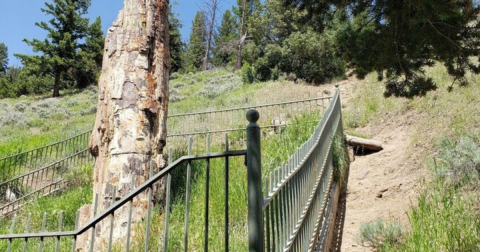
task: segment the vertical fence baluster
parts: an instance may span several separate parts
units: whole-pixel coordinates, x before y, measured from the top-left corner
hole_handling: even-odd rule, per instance
[[[15,213],[13,218],[12,220],[12,224],[10,230],[10,234],[13,234],[14,232],[15,227],[17,218],[17,214]],[[12,238],[8,239],[8,243],[7,252],[10,252],[11,250],[12,243],[12,239],[10,239]]]
[[[225,171],[224,177],[225,185],[225,205],[224,209],[225,221],[224,225],[225,233],[225,251],[228,252],[229,250],[229,198],[229,158],[227,155],[225,158],[225,167],[224,171]],[[225,134],[225,151],[229,151],[229,141],[228,134]]]
[[[271,229],[271,238],[272,242],[271,245],[271,251],[276,251],[276,245],[278,241],[276,238],[276,232],[278,228],[275,224],[274,205],[274,199],[273,197],[268,208],[269,212],[270,221]]]
[[[95,223],[92,228],[92,230],[90,238],[90,247],[89,251],[92,252],[94,248],[95,238]],[[96,217],[97,213],[98,201],[98,194],[95,194],[94,200],[93,213],[93,218]]]
[[[205,199],[205,215],[204,240],[204,251],[208,251],[208,245],[209,217],[209,201],[210,181],[210,160],[208,157],[206,160],[206,178]],[[210,134],[207,134],[206,139],[206,153],[210,155]]]
[[[108,247],[108,251],[110,252],[112,250],[112,246],[113,230],[115,216],[113,211],[111,215],[110,226],[109,240]],[[115,185],[113,188],[112,198],[112,202],[111,205],[114,205],[116,201],[116,193],[117,189]]]
[[[63,211],[62,211],[59,216],[59,222],[58,227],[60,233],[62,231],[63,219],[64,214]],[[56,247],[55,251],[58,252],[60,247],[61,236],[57,236],[57,240]]]
[[[130,250],[130,237],[131,225],[131,221],[133,209],[133,199],[131,199],[130,202],[129,207],[129,211],[127,227],[126,247],[126,251],[129,252]],[[133,184],[133,176],[132,178],[132,186]]]
[[[278,251],[281,251],[281,242],[282,244],[281,238],[282,228],[281,228],[279,212],[279,203],[278,194],[274,197],[274,201],[272,202],[274,207],[275,219],[275,224],[277,228],[276,236],[278,248]],[[278,173],[278,169],[275,169],[274,171],[275,191],[277,191],[279,190],[278,183],[279,183],[278,178],[279,178]]]
[[[166,200],[165,209],[166,213],[165,214],[165,220],[164,239],[164,252],[168,252],[168,238],[169,228],[170,208],[171,180],[171,172],[167,174],[166,195]],[[173,159],[172,155],[172,147],[169,148],[168,162],[169,166],[171,164]]]
[[[75,225],[75,229],[74,230],[76,231],[78,229],[79,221],[80,212],[79,209],[76,213]],[[75,235],[73,235],[72,240],[72,252],[75,252],[76,250],[76,244],[77,236]]]
[[[148,188],[148,202],[147,211],[146,228],[145,233],[146,231],[145,248],[145,252],[148,252],[149,250],[150,230],[151,213],[152,203],[153,205],[152,201],[153,185]],[[154,161],[152,160],[151,159],[150,164],[149,178],[150,180],[153,176],[154,170],[153,172],[154,166]]]
[[[47,214],[48,213],[44,212],[43,216],[41,232],[43,233],[45,230],[46,224]],[[40,237],[39,252],[42,252],[43,250],[44,237]]]
[[[186,192],[185,215],[184,236],[184,251],[187,252],[188,250],[188,239],[189,221],[189,217],[190,197],[191,177],[191,161],[188,161],[187,167],[187,171]],[[188,156],[192,155],[192,137],[190,137],[188,145]]]
[[[33,214],[29,213],[27,219],[27,224],[25,232],[27,235],[30,231],[31,223],[31,219],[32,215]],[[28,238],[25,238],[23,251],[26,252],[27,250],[28,242]]]
[[[270,206],[267,206],[265,210],[264,209],[265,215],[265,222],[266,228],[265,226],[266,236],[266,251],[270,251],[270,246],[271,248],[270,241],[270,231],[269,214],[269,210]],[[264,195],[265,200],[268,200],[269,198],[269,190],[268,177],[266,177],[265,180],[265,197]]]

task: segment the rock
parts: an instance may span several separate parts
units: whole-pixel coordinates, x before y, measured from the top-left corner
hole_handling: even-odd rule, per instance
[[[362,170],[358,173],[357,178],[359,180],[363,180],[369,172],[368,170]]]
[[[5,193],[5,199],[6,201],[12,203],[10,202],[14,202],[18,199],[17,198],[15,194],[14,192],[13,194],[13,190],[12,192],[8,186]]]
[[[378,192],[376,196],[378,198],[382,198],[384,193],[388,191],[388,188],[384,189],[383,189]]]

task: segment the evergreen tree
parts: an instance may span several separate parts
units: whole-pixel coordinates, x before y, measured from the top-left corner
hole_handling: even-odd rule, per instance
[[[216,47],[214,50],[214,57],[212,60],[215,65],[221,66],[225,66],[230,64],[234,62],[236,49],[237,39],[238,39],[237,24],[235,18],[230,10],[226,10],[223,15],[221,26],[218,30],[217,34],[214,35],[214,39]]]
[[[5,74],[7,70],[8,64],[8,50],[7,46],[3,43],[0,43],[0,74]]]
[[[177,14],[173,12],[173,5],[170,9],[169,20],[170,47],[171,65],[171,72],[177,72],[184,67],[183,56],[185,44],[182,42],[180,30],[183,26]]]
[[[480,26],[477,15],[480,11],[477,1],[469,0],[448,1],[430,0],[376,1],[358,0],[348,1],[330,0],[325,1],[307,0],[299,1],[283,0],[286,5],[294,6],[306,11],[310,20],[319,20],[335,5],[339,8],[345,9],[354,16],[353,21],[349,23],[338,37],[338,42],[341,50],[358,77],[362,78],[371,72],[377,72],[380,79],[387,78],[385,96],[403,96],[410,97],[416,95],[424,95],[427,91],[437,88],[431,78],[425,76],[423,67],[432,66],[438,62],[443,63],[452,77],[460,83],[465,83],[464,78],[467,71],[480,72],[479,60],[480,50],[479,30]],[[317,25],[317,31],[321,31],[324,27]]]
[[[202,10],[196,13],[192,26],[192,30],[189,41],[187,53],[187,71],[196,71],[201,69],[206,51],[206,29],[205,14]]]
[[[37,74],[54,76],[53,97],[59,97],[60,84],[62,76],[70,69],[75,69],[76,64],[80,61],[77,52],[81,47],[79,41],[85,37],[88,29],[88,19],[83,17],[87,12],[90,4],[90,0],[53,0],[53,2],[45,2],[46,8],[42,8],[41,11],[53,17],[46,23],[44,21],[34,24],[48,32],[47,38],[42,41],[37,39],[29,40],[23,40],[30,46],[32,46],[34,52],[39,52],[41,55],[17,55],[28,70]]]
[[[103,58],[104,40],[104,36],[101,24],[101,18],[97,17],[96,19],[88,28],[84,45],[80,45],[80,49],[77,53],[77,61],[67,73],[64,78],[64,80],[68,79],[72,82],[76,82],[76,86],[82,88],[97,82],[97,73],[101,70]]]
[[[258,0],[237,0],[237,5],[238,6],[234,7],[233,11],[239,21],[238,22],[238,30],[237,51],[235,67],[236,70],[240,69],[242,65],[243,59],[243,49],[246,43],[248,38],[253,38],[257,40],[263,37],[261,33],[255,32],[259,26],[255,25],[261,20],[262,3]]]
[[[85,45],[82,49],[90,54],[96,65],[99,70],[101,69],[103,58],[104,44],[105,40],[104,35],[102,28],[101,18],[97,17],[95,21],[89,26],[87,35]]]

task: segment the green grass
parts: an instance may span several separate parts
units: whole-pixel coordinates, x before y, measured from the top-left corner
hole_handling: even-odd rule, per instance
[[[6,99],[0,100],[0,157],[10,154],[28,150],[35,148],[82,133],[92,128],[95,115],[96,103],[96,92],[92,89],[85,89],[87,90],[68,93],[63,98],[55,98],[41,99],[44,97],[23,97],[16,99]]]
[[[61,98],[47,101],[57,105],[63,111],[68,110],[68,116],[55,111],[46,118],[41,117],[37,108],[41,106],[51,108],[39,97],[27,97],[0,101],[6,105],[0,114],[15,111],[17,106],[27,118],[29,123],[15,125],[15,127],[1,126],[2,140],[0,151],[9,152],[23,144],[23,149],[30,149],[65,137],[71,133],[79,133],[80,129],[89,129],[93,123],[92,103],[97,102],[94,88],[83,91],[71,91]],[[223,71],[210,71],[202,73],[182,75],[169,83],[172,87],[179,83],[184,83],[177,86],[178,93],[188,99],[171,103],[169,114],[212,109],[217,109],[298,99],[307,97],[301,88],[292,88],[297,85],[287,82],[258,83],[251,85],[243,85],[211,98],[197,95],[208,82],[226,75],[232,77],[231,73]],[[48,210],[46,231],[55,231],[58,227],[57,219],[60,212],[64,211],[64,230],[73,229],[72,222],[76,210],[82,205],[91,202],[92,189],[87,185],[92,177],[91,168],[82,166],[74,170],[66,177],[73,189],[65,194],[40,199],[18,213],[18,223],[15,232],[23,233],[28,219],[28,212],[32,213],[32,230],[40,230],[44,211]],[[267,176],[268,172],[276,168],[290,156],[301,143],[305,142],[313,131],[316,123],[312,123],[312,115],[301,115],[296,118],[292,118],[282,134],[266,134],[262,140],[263,164],[263,175]],[[229,179],[230,241],[229,247],[233,251],[247,251],[246,217],[247,213],[246,170],[243,158],[231,158]],[[211,252],[223,249],[224,201],[224,159],[211,161],[210,200],[210,228],[209,239]],[[205,170],[203,162],[194,162],[192,167],[193,175],[190,228],[190,248],[195,250],[203,247],[203,235],[205,200]],[[170,251],[175,251],[182,248],[183,240],[185,181],[185,172],[178,172],[174,177],[174,194],[171,219],[170,244]],[[152,237],[157,237],[163,234],[163,214],[155,214],[152,219]],[[244,134],[233,132],[230,137],[232,144],[229,149],[243,149],[245,143],[237,140]],[[144,236],[139,235],[134,242],[132,252],[143,248]],[[0,227],[3,233],[8,233],[11,220],[4,220]],[[44,251],[50,251],[55,242],[54,239],[47,239]],[[156,248],[160,245],[157,239],[151,239],[151,246]],[[38,246],[38,242],[30,242],[28,251]],[[145,223],[137,223],[134,228],[143,230]],[[223,146],[212,146],[212,151],[221,151]],[[14,248],[21,248],[24,243],[16,241]],[[180,150],[175,156],[185,155],[185,150]],[[158,206],[154,213],[164,212]],[[61,251],[67,250],[68,245],[62,245]],[[116,244],[117,249],[122,250],[122,245]],[[271,90],[279,91],[272,96]],[[62,243],[71,244],[62,239]],[[198,141],[205,141],[201,137]]]
[[[59,215],[63,212],[63,221],[62,230],[75,230],[76,211],[82,206],[91,202],[93,193],[90,185],[83,187],[77,187],[58,195],[53,195],[41,198],[27,205],[17,213],[16,223],[14,233],[24,233],[30,221],[30,233],[38,232],[42,231],[42,224],[44,213],[46,213],[46,225],[44,230],[53,232],[59,230]],[[0,220],[0,233],[5,234],[10,233],[12,222],[10,218]],[[56,238],[46,238],[44,242],[44,251],[54,251],[56,244]],[[71,239],[62,238],[61,243],[60,251],[70,251],[72,246]],[[39,243],[39,239],[33,239],[28,242],[27,251],[38,251]],[[15,240],[12,244],[12,251],[23,251],[24,241],[20,240]],[[0,244],[0,251],[7,251],[8,243],[5,239]]]
[[[231,251],[248,251],[247,218],[247,187],[246,168],[244,164],[244,158],[230,158],[229,181],[229,224],[230,238],[229,247]],[[265,178],[268,173],[287,160],[303,142],[309,138],[314,128],[312,115],[305,115],[294,119],[283,133],[262,138],[262,172]],[[225,234],[224,229],[225,218],[224,213],[224,199],[225,195],[224,186],[224,159],[211,160],[209,207],[209,251],[223,251]],[[192,169],[192,181],[190,209],[189,230],[189,249],[193,251],[202,250],[204,237],[204,226],[206,176],[205,162],[193,162]],[[185,186],[184,173],[177,173],[173,178],[173,184],[178,186],[174,197],[170,222],[170,230],[169,251],[179,251],[184,249],[183,244],[185,215]],[[157,237],[163,234],[163,215],[155,215],[152,227],[153,237]],[[135,242],[133,249],[141,249],[144,243],[144,237],[140,236]],[[160,245],[157,241],[151,241],[150,244],[154,250]],[[211,151],[222,151],[221,146],[214,146]],[[145,224],[140,224],[137,228],[142,230]],[[244,146],[234,146],[230,149],[238,149]]]

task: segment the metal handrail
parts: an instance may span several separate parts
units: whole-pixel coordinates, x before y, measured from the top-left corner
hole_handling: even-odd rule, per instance
[[[79,236],[90,229],[120,208],[143,192],[171,172],[186,162],[198,160],[209,159],[222,158],[238,156],[246,156],[246,150],[233,150],[231,151],[226,151],[217,153],[194,155],[184,156],[176,160],[161,171],[140,185],[121,199],[109,207],[108,208],[78,229],[73,231],[55,232],[45,232],[21,234],[14,234],[0,235],[0,240],[17,239],[22,239],[54,237]]]
[[[40,150],[41,149],[49,147],[60,144],[73,139],[77,138],[86,134],[92,133],[90,132],[93,130],[89,130],[84,132],[68,138],[51,143],[46,145],[27,150],[23,152],[8,156],[4,157],[1,157],[0,160],[1,161],[11,158],[29,153]]]
[[[302,102],[307,102],[323,100],[329,100],[333,98],[333,96],[330,96],[326,97],[321,97],[299,100],[284,102],[275,103],[267,104],[254,105],[241,107],[227,109],[217,110],[212,110],[200,112],[193,112],[189,113],[177,114],[170,115],[167,117],[178,117],[194,115],[198,115],[212,113],[217,113],[233,111],[238,110],[246,110],[256,108],[268,107],[270,106],[285,105],[297,103]]]

